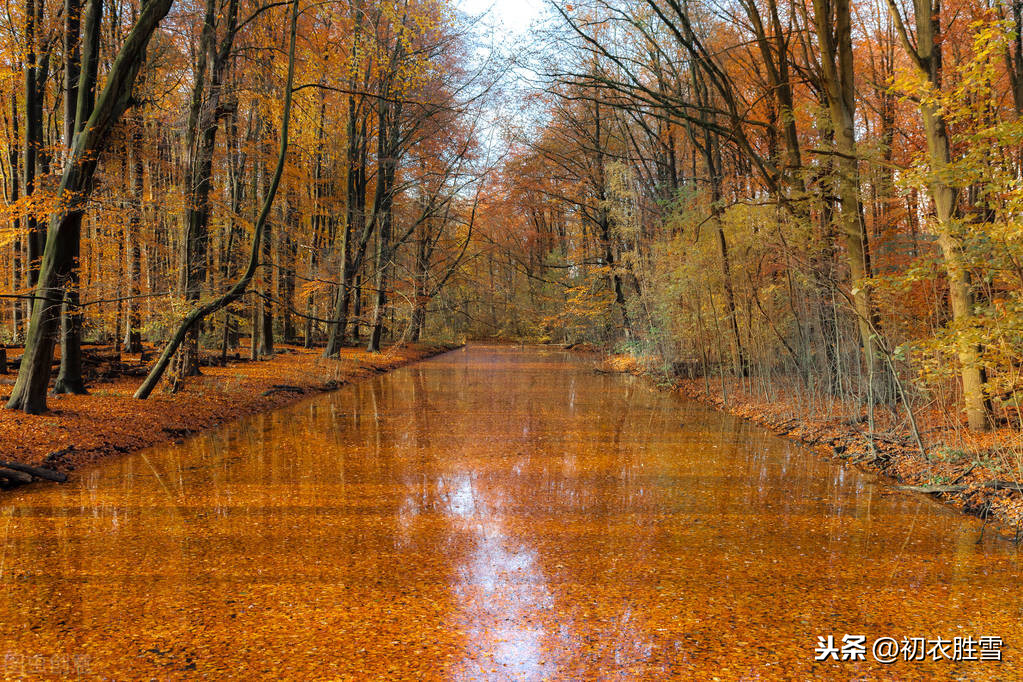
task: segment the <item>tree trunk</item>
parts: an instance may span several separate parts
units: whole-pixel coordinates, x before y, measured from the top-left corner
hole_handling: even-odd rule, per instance
[[[268,220],[263,232],[262,251],[262,260],[263,266],[260,281],[260,295],[259,303],[260,317],[259,321],[260,332],[259,357],[273,355],[274,347],[273,312],[274,308],[272,300],[273,292],[273,271],[269,266],[273,263],[272,252],[272,228]],[[264,185],[262,191],[264,197],[268,196],[270,177],[267,173],[263,173]]]
[[[986,431],[990,426],[985,400],[984,382],[979,350],[975,344],[960,337],[974,322],[973,303],[969,280],[961,253],[962,245],[955,231],[955,223],[958,217],[956,189],[946,181],[946,169],[951,160],[951,149],[945,121],[940,111],[931,104],[925,102],[920,105],[930,164],[929,189],[934,201],[938,242],[945,260],[953,322],[959,336],[957,352],[963,389],[963,404],[970,430]],[[940,1],[914,0],[916,44],[912,45],[900,11],[893,0],[888,0],[889,9],[898,30],[903,47],[921,77],[938,92],[942,86],[942,40],[940,32]]]
[[[250,337],[249,360],[259,360],[260,343],[259,339],[261,327],[260,303],[258,297],[254,297],[252,303],[250,310],[250,323],[251,333]]]
[[[82,317],[79,302],[79,266],[82,213],[78,212],[72,217],[67,226],[69,241],[68,245],[69,253],[68,273],[65,279],[63,303],[61,309],[61,359],[59,372],[55,382],[53,391],[57,394],[87,394],[82,375],[81,333],[82,329]]]
[[[855,91],[853,55],[851,33],[851,10],[849,0],[814,0],[815,26],[821,52],[822,88],[826,96],[835,144],[834,175],[835,193],[840,201],[836,219],[837,231],[843,236],[852,283],[853,305],[865,362],[871,377],[870,390],[874,400],[887,403],[895,399],[891,381],[883,362],[883,352],[874,336],[874,330],[879,328],[880,322],[870,298],[870,292],[864,281],[872,276],[868,236],[861,215],[857,146],[855,134]]]
[[[61,309],[61,359],[59,372],[54,385],[54,393],[87,394],[82,375],[81,337],[82,333],[82,312],[80,306],[79,281],[82,213],[78,214],[68,222],[70,258],[69,269],[64,286],[64,298]],[[66,91],[65,98],[70,98],[73,89],[77,101],[71,118],[71,104],[66,104],[65,111],[70,120],[65,122],[65,145],[70,151],[83,123],[89,120],[95,105],[95,91],[97,85],[102,16],[102,0],[90,0],[86,10],[84,32],[79,58],[84,60],[84,65],[71,61],[65,65]],[[66,18],[69,29],[78,29],[78,21],[72,21],[73,14]]]
[[[129,278],[127,326],[124,341],[124,353],[141,353],[141,318],[139,305],[141,269],[141,227],[144,198],[144,167],[142,157],[143,119],[140,113],[135,119],[131,137],[133,162],[132,182],[133,186],[133,201],[125,234],[125,244],[128,260],[128,270]]]
[[[187,138],[189,153],[186,205],[186,231],[183,250],[182,289],[186,301],[193,306],[197,306],[208,276],[210,199],[213,182],[213,160],[219,123],[225,112],[222,102],[224,82],[237,25],[238,0],[229,0],[224,37],[219,45],[215,44],[215,23],[218,9],[213,1],[208,0],[200,44],[199,62],[190,105]],[[183,350],[184,355],[177,364],[182,377],[199,375],[199,328],[188,330],[188,337]],[[209,83],[204,95],[206,65],[212,59],[209,71]]]
[[[605,263],[609,271],[616,304],[621,314],[624,333],[626,339],[631,339],[633,334],[620,273],[616,269],[611,221],[608,209],[604,204],[606,200],[605,147],[602,141],[602,129],[601,110],[599,101],[594,101],[594,147],[597,156],[596,163],[596,176],[595,181],[599,206],[598,207],[599,235]]]
[[[281,237],[280,246],[282,255],[278,281],[278,297],[281,301],[282,334],[284,343],[294,343],[296,339],[296,332],[292,310],[294,306],[295,288],[295,263],[297,255],[296,243],[290,236],[289,231],[285,230]],[[294,212],[289,209],[290,222],[286,224],[289,229],[297,227],[294,223]]]
[[[338,266],[339,280],[332,323],[328,327],[328,338],[324,356],[329,357],[337,355],[344,344],[347,330],[348,314],[352,296],[351,285],[352,279],[359,271],[375,223],[367,223],[366,210],[366,201],[368,150],[367,120],[368,115],[364,98],[355,96],[358,84],[354,68],[348,82],[350,94],[348,99],[347,126],[348,147],[347,152],[348,169],[346,187],[347,212],[338,255]],[[363,15],[360,1],[355,1],[355,21],[352,40],[353,61],[361,49],[361,39]],[[359,242],[353,245],[352,239],[357,237]]]
[[[378,179],[377,196],[374,209],[374,219],[379,223],[377,247],[376,278],[376,293],[373,317],[367,348],[368,352],[375,353],[380,352],[387,300],[386,291],[389,281],[389,274],[392,256],[391,232],[393,215],[394,183],[396,171],[400,129],[401,103],[390,103],[381,98],[378,105],[379,117],[378,146]]]
[[[429,231],[429,220],[425,219],[419,229],[422,233],[416,243],[413,301],[410,338],[413,343],[419,342],[425,325],[427,282],[428,275],[427,246]]]
[[[104,88],[88,121],[81,125],[64,168],[58,192],[69,199],[50,219],[39,275],[26,344],[16,383],[7,405],[10,409],[20,409],[28,413],[38,413],[46,410],[46,391],[49,379],[64,287],[72,265],[74,232],[90,194],[98,156],[106,147],[110,131],[119,120],[129,103],[134,82],[150,37],[171,6],[173,0],[151,0],[142,8],[138,19],[128,34],[106,77]]]
[[[943,254],[948,277],[949,297],[953,321],[960,333],[973,323],[973,300],[968,277],[961,254],[962,245],[955,234],[953,225],[956,218],[956,190],[941,180],[943,169],[950,160],[949,143],[943,120],[938,113],[925,105],[922,109],[931,162],[932,180],[929,187],[934,200],[936,221],[938,228],[938,242]],[[970,429],[978,431],[988,430],[990,424],[985,403],[984,383],[979,350],[974,343],[964,340],[958,340],[958,352],[963,390],[964,407]]]
[[[324,122],[326,110],[325,91],[321,91],[321,102],[317,130],[315,160],[313,176],[313,189],[312,193],[313,207],[310,222],[312,233],[312,248],[308,250],[308,278],[317,279],[319,275],[319,259],[318,254],[323,245],[323,236],[325,215],[321,204],[325,194],[324,187],[324,165],[323,152]],[[304,309],[306,317],[303,322],[303,348],[310,349],[313,345],[314,315],[316,310],[314,294],[310,291],[306,296]]]
[[[14,292],[20,295],[23,285],[22,275],[23,267],[23,253],[21,231],[21,219],[15,216],[11,225],[13,234],[12,281]],[[19,200],[20,192],[20,161],[17,143],[11,143],[8,152],[8,160],[10,171],[10,188],[8,198],[9,203],[13,205]],[[26,302],[21,299],[14,299],[13,308],[13,324],[12,335],[16,342],[24,337],[24,321],[26,310]],[[11,114],[12,140],[16,141],[19,137],[19,120],[16,95],[12,92],[11,97]]]
[[[37,27],[36,23],[37,17],[35,0],[26,0],[25,9],[25,26],[26,58],[24,70],[25,130],[22,165],[24,192],[26,197],[34,195],[38,151],[41,144],[41,118],[42,98],[37,95],[37,57],[36,53]],[[42,235],[34,214],[29,214],[26,218],[28,249],[28,283],[30,287],[36,287],[42,252]]]
[[[359,274],[354,277],[354,289],[353,294],[354,304],[352,307],[353,312],[352,327],[352,335],[353,341],[357,344],[361,341],[363,304],[363,285],[362,287],[363,276]]]
[[[298,0],[293,0],[291,16],[287,74],[285,86],[281,130],[281,139],[276,168],[264,198],[261,210],[255,224],[248,265],[240,279],[223,295],[193,310],[186,315],[147,377],[133,397],[145,400],[159,382],[169,363],[188,332],[205,317],[229,305],[242,296],[249,285],[259,265],[262,232],[268,220],[284,168],[287,151],[294,78],[295,51],[298,15]]]

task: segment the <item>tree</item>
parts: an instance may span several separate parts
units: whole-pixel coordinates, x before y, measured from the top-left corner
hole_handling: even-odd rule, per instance
[[[931,168],[928,185],[935,207],[935,222],[948,280],[949,299],[954,324],[965,332],[973,322],[973,302],[968,273],[963,263],[962,248],[956,226],[959,216],[955,186],[946,178],[946,169],[951,161],[951,148],[945,118],[931,98],[924,96],[919,107],[927,139],[927,150]],[[915,45],[909,34],[901,13],[893,0],[887,1],[904,50],[927,91],[936,92],[942,88],[942,46],[940,0],[914,0]],[[981,431],[990,427],[985,403],[983,369],[980,362],[980,353],[974,341],[965,333],[959,344],[958,354],[965,412],[971,429]]]
[[[299,0],[292,0],[288,55],[287,75],[285,84],[280,143],[276,167],[264,196],[261,210],[257,218],[247,267],[243,274],[227,292],[215,299],[193,309],[185,316],[143,383],[135,393],[136,399],[146,399],[159,382],[169,363],[189,332],[206,317],[231,304],[243,295],[252,280],[260,261],[263,239],[263,235],[283,173],[288,147],[288,140],[293,93],[295,65],[295,51],[299,10]]]
[[[73,0],[66,2],[65,127],[65,144],[69,149],[73,148],[75,138],[89,119],[95,105],[95,91],[97,86],[102,14],[102,0],[88,0],[85,11],[85,29],[80,50],[77,45],[79,21],[76,15],[80,8],[73,5]],[[54,393],[68,393],[83,394],[87,392],[82,377],[81,336],[82,323],[79,292],[79,268],[82,213],[76,213],[67,224],[69,256],[69,262],[61,311],[61,364],[54,388]],[[75,101],[73,114],[71,102],[73,97]]]
[[[172,0],[147,0],[106,75],[105,85],[90,114],[81,125],[65,163],[58,190],[60,204],[49,220],[25,347],[17,379],[7,407],[35,414],[46,410],[46,394],[64,291],[74,265],[75,248],[82,215],[90,192],[99,154],[105,149],[111,132],[129,105],[132,90],[147,45],[159,23],[169,10]],[[85,111],[88,88],[80,88],[78,112]]]

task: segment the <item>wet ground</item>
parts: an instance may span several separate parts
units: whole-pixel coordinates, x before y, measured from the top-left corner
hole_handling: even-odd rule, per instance
[[[1015,679],[1023,656],[1021,569],[1017,548],[989,533],[978,542],[981,524],[923,497],[899,493],[853,469],[841,468],[747,423],[650,388],[639,378],[595,374],[589,358],[545,350],[479,346],[463,349],[270,414],[253,417],[178,445],[145,451],[86,471],[66,485],[40,485],[0,498],[0,671],[10,677],[369,679],[806,679],[810,678]],[[926,661],[876,662],[872,645],[879,637],[928,639]],[[843,635],[864,635],[865,661],[814,661],[819,637],[833,637],[841,658]],[[1002,637],[1001,661],[950,661],[992,655],[997,647],[980,637]]]

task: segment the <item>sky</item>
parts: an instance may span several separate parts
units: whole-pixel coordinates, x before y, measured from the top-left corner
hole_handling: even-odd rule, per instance
[[[489,12],[485,23],[506,29],[510,34],[517,35],[525,33],[528,29],[531,22],[540,15],[543,7],[543,0],[457,0],[457,5],[466,13],[472,15],[480,15]]]
[[[507,133],[516,128],[521,135],[525,129],[533,128],[534,123],[527,109],[525,94],[536,88],[536,76],[527,65],[528,57],[527,41],[531,40],[530,28],[533,23],[540,23],[545,13],[546,0],[455,0],[456,6],[468,16],[481,18],[474,28],[476,53],[484,61],[496,56],[498,62],[512,66],[503,79],[502,90],[504,95],[487,106],[488,111],[484,118],[483,129],[484,146],[497,155],[502,155],[508,143]]]

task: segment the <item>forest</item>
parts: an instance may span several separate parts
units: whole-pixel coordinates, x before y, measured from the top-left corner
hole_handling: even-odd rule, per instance
[[[494,82],[488,64],[469,64],[464,32],[445,3],[316,4],[223,2],[60,3],[36,1],[9,8],[5,19],[3,272],[5,345],[24,346],[8,409],[44,412],[51,379],[54,393],[84,393],[82,344],[112,344],[117,353],[136,354],[156,346],[155,363],[135,396],[144,400],[165,374],[171,391],[200,371],[201,352],[235,354],[244,335],[252,359],[272,355],[276,341],[320,347],[327,357],[364,338],[370,351],[379,351],[384,330],[417,342],[426,323],[426,309],[463,263],[473,231],[487,160],[480,150],[481,103]]]
[[[993,466],[1020,478],[1021,299],[1020,142],[1023,137],[1023,42],[1019,2],[747,1],[584,0],[552,4],[529,68],[536,74],[528,105],[530,125],[511,129],[509,148],[481,217],[500,273],[492,290],[499,301],[473,305],[474,330],[614,348],[669,377],[688,379],[694,390],[725,404],[740,395],[786,417],[861,420],[875,433],[905,440],[928,458],[936,448],[960,460],[983,450]]]

